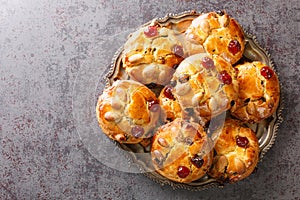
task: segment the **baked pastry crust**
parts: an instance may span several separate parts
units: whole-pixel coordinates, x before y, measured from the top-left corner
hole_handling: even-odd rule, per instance
[[[220,13],[212,12],[201,14],[198,18],[194,19],[189,27],[186,31],[186,35],[187,39],[196,43],[203,45],[206,52],[212,55],[219,55],[232,64],[236,63],[242,56],[244,51],[245,45],[245,39],[243,31],[241,27],[236,20],[232,18],[223,11],[219,12]],[[230,48],[233,44],[237,48]]]
[[[260,62],[257,61],[253,62],[249,62],[236,66],[237,76],[238,99],[235,105],[231,109],[231,114],[235,117],[245,122],[257,123],[271,116],[276,110],[278,106],[280,97],[280,87],[278,78],[275,72],[264,64]],[[269,71],[271,78],[265,78],[262,74],[264,69],[270,70]]]
[[[100,125],[104,133],[112,139],[122,143],[140,143],[144,138],[148,138],[152,136],[155,129],[160,125],[161,115],[161,110],[156,97],[152,91],[142,84],[132,80],[119,80],[114,82],[112,86],[105,88],[102,95],[99,97],[96,108],[96,114]]]
[[[227,119],[224,124],[223,128],[220,132],[216,131],[212,137],[215,144],[214,147],[216,154],[211,168],[208,174],[214,178],[222,182],[235,182],[243,179],[247,177],[252,173],[256,166],[258,161],[259,151],[259,147],[258,140],[254,132],[249,128],[242,125],[240,121],[232,119]]]
[[[142,27],[138,30],[130,35],[124,46],[123,65],[126,71],[132,79],[144,84],[157,83],[155,84],[166,85],[170,80],[175,70],[173,69],[185,58],[185,51],[182,43],[178,35],[172,30],[165,27],[160,27],[155,24],[144,27]],[[146,33],[149,32],[152,31],[150,35]]]
[[[231,105],[231,102],[236,100],[235,75],[235,71],[231,64],[227,62],[219,56],[212,56],[205,53],[196,54],[185,59],[176,70],[171,81],[171,85],[173,86],[172,92],[175,98],[178,102],[182,110],[182,118],[189,120],[205,125],[211,118],[220,114],[229,109]],[[221,78],[221,74],[227,74],[228,81]]]
[[[179,118],[178,118],[173,121],[162,126],[153,137],[151,153],[153,164],[157,172],[169,179],[178,182],[187,183],[198,179],[205,175],[211,165],[213,153],[211,140],[206,134],[201,126],[195,123],[191,123]]]

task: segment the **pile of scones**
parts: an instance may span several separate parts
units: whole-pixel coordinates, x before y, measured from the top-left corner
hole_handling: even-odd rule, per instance
[[[123,144],[139,144],[150,147],[151,162],[156,172],[170,180],[182,183],[188,183],[198,180],[205,175],[213,178],[221,182],[235,182],[249,176],[254,170],[259,159],[260,150],[257,135],[245,124],[259,123],[273,115],[278,106],[280,97],[280,89],[278,77],[271,67],[259,61],[248,61],[242,59],[246,44],[244,32],[238,22],[223,11],[215,11],[201,14],[193,19],[183,32],[162,26],[154,21],[150,24],[141,27],[129,35],[122,52],[122,66],[129,78],[125,80],[117,80],[105,88],[98,100],[96,110],[97,119],[102,130],[109,138]]]

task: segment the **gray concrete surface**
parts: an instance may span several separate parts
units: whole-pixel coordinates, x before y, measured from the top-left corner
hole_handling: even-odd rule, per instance
[[[300,8],[299,1],[266,0],[216,1],[176,0],[171,1],[159,0],[148,1],[142,0],[85,0],[52,0],[0,0],[0,176],[0,199],[173,199],[300,199],[299,164],[300,157],[299,110],[299,81],[300,73],[299,36]],[[180,189],[174,191],[170,186],[162,186],[140,174],[123,172],[107,166],[93,156],[79,136],[80,127],[90,123],[87,119],[78,124],[78,117],[86,114],[88,120],[92,113],[79,113],[85,104],[93,104],[95,89],[101,83],[93,81],[99,79],[109,64],[112,56],[122,42],[122,35],[155,17],[161,17],[170,12],[180,12],[191,9],[210,11],[218,8],[225,9],[242,24],[245,29],[256,35],[260,44],[268,49],[279,72],[283,90],[282,95],[285,100],[284,121],[279,128],[276,142],[259,165],[257,172],[245,180],[235,184],[227,185],[222,189],[214,188],[198,192],[192,192]],[[86,91],[91,91],[83,100],[74,106],[71,102]],[[74,108],[79,112],[74,114]],[[92,121],[90,126],[95,126]]]

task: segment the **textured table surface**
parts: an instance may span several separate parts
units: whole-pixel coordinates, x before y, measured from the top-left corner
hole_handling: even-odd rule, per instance
[[[299,81],[300,73],[299,36],[300,8],[299,1],[266,0],[216,1],[176,0],[171,1],[159,0],[148,1],[142,0],[85,0],[52,0],[0,0],[0,176],[0,199],[300,199],[300,164]],[[124,41],[115,39],[155,17],[162,17],[167,13],[176,13],[192,9],[209,11],[219,9],[224,9],[239,22],[245,29],[255,34],[260,45],[268,49],[279,73],[282,86],[282,95],[285,101],[285,108],[283,112],[284,121],[279,128],[276,142],[258,166],[258,171],[243,181],[220,188],[213,188],[198,192],[193,192],[181,189],[175,191],[169,186],[161,186],[141,174],[123,172],[109,167],[98,160],[79,137],[77,114],[73,110],[85,105],[73,104],[84,91],[94,91],[98,83],[93,80],[99,80],[108,66],[114,53]],[[87,100],[93,102],[93,96],[87,96]],[[86,113],[88,118],[95,113]]]

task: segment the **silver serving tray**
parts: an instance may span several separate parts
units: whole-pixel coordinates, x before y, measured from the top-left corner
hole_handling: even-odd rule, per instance
[[[124,150],[130,164],[137,166],[142,173],[154,181],[162,185],[169,185],[176,189],[181,188],[191,190],[201,190],[213,187],[222,187],[225,185],[206,175],[199,180],[189,183],[178,183],[170,180],[162,176],[155,171],[151,163],[151,158],[149,150],[149,147],[144,147],[144,145],[138,144],[133,145],[121,144],[115,142],[115,144]],[[261,161],[267,152],[272,146],[274,144],[279,124],[283,121],[281,114],[283,107],[283,102],[281,98],[279,105],[275,113],[270,117],[260,123],[252,124],[247,124],[256,134],[258,138],[260,151],[259,156]],[[157,18],[143,25],[146,26],[154,22],[164,27],[167,27],[183,33],[191,22],[194,19],[201,14],[195,11],[188,11],[178,14],[168,14],[162,18]],[[246,42],[244,54],[242,59],[250,61],[260,61],[271,67],[275,71],[274,65],[269,53],[259,45],[255,36],[245,31],[245,38]],[[122,66],[122,54],[123,48],[121,47],[115,54],[112,60],[112,63],[109,71],[106,77],[106,86],[110,86],[115,81],[121,79],[129,79]]]

